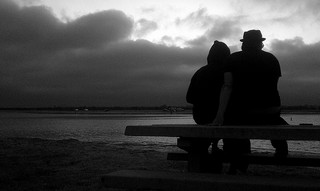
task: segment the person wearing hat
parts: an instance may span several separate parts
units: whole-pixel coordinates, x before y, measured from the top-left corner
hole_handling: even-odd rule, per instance
[[[221,91],[220,101],[220,105],[215,119],[212,125],[287,125],[287,122],[280,117],[280,111],[281,103],[279,93],[277,88],[278,80],[281,75],[281,71],[279,63],[276,57],[272,53],[262,51],[264,38],[263,38],[260,30],[251,30],[244,32],[243,39],[239,40],[242,42],[242,51],[231,54],[224,69],[224,84]],[[240,155],[244,153],[251,153],[250,140],[246,139],[223,139],[223,146],[224,152],[231,155],[235,160],[231,162],[229,172],[233,174],[239,170],[245,172],[248,167],[248,163],[242,160]],[[276,150],[275,157],[286,157],[288,153],[287,141],[271,140],[272,145]]]
[[[203,66],[195,72],[191,79],[191,81],[187,92],[186,97],[187,102],[193,104],[193,118],[197,124],[202,125],[206,125],[212,123],[216,115],[219,105],[219,100],[220,92],[223,82],[223,67],[226,61],[230,54],[230,50],[226,44],[222,42],[216,40],[210,49],[209,53],[207,57],[207,65]],[[212,152],[222,152],[217,148],[218,139],[214,140],[200,139],[193,139],[193,144],[192,146],[195,152],[199,155],[203,155],[200,170],[203,172],[220,172],[222,169],[222,164],[217,161],[214,163],[211,161],[207,161],[208,157],[208,148],[212,142]]]

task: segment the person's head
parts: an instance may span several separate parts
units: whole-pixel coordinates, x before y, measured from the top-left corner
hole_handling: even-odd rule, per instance
[[[207,60],[208,64],[217,64],[217,65],[224,62],[228,57],[230,54],[230,50],[228,46],[225,43],[215,40],[214,43],[210,49],[209,53],[207,57]]]
[[[247,50],[260,50],[262,49],[264,45],[263,42],[265,39],[266,38],[263,38],[260,30],[251,30],[244,32],[243,39],[239,40],[244,43],[242,45],[242,50],[246,51]]]

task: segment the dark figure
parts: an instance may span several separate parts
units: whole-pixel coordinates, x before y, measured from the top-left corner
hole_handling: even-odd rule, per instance
[[[223,66],[230,53],[228,46],[224,42],[215,41],[211,48],[207,57],[207,65],[200,68],[193,76],[186,96],[187,102],[193,104],[193,118],[197,124],[204,125],[212,123],[215,118],[219,105],[219,100],[221,88],[223,84]]]
[[[211,48],[207,57],[207,65],[200,68],[192,77],[190,85],[188,89],[186,98],[189,103],[193,104],[193,117],[196,123],[200,125],[206,125],[212,123],[216,115],[219,105],[219,98],[221,89],[223,82],[223,66],[227,59],[230,54],[230,51],[227,45],[223,42],[215,41]],[[199,155],[204,155],[204,159],[208,154],[208,148],[212,142],[212,152],[218,152],[219,150],[217,144],[219,140],[195,139],[194,138],[192,148],[193,152],[198,152]],[[210,165],[203,161],[203,167],[202,171],[210,171]],[[219,171],[217,165],[216,167],[212,167],[211,171]],[[220,164],[220,169],[223,165]],[[212,161],[209,162],[213,163]]]
[[[286,121],[280,117],[280,108],[281,104],[277,86],[278,80],[281,75],[280,65],[275,56],[268,52],[262,51],[264,38],[259,30],[251,30],[244,33],[244,37],[239,41],[243,42],[242,47],[242,51],[231,54],[225,67],[224,84],[221,93],[221,105],[213,124],[218,125],[287,125]],[[246,162],[241,159],[240,155],[244,153],[250,153],[250,140],[246,139],[224,139],[224,151],[232,155],[235,160],[231,162],[230,169],[230,173],[236,173],[237,169],[241,171],[245,172],[248,166]],[[280,157],[286,157],[288,153],[287,141],[283,140],[272,140],[271,142],[276,150],[275,156]]]

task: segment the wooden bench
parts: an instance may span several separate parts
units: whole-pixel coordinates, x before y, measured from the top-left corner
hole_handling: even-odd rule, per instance
[[[230,138],[247,139],[278,140],[320,141],[320,126],[312,125],[297,125],[275,126],[215,126],[185,125],[178,125],[154,125],[126,126],[125,135],[130,136],[144,136],[167,137],[175,137],[192,138]],[[189,181],[188,185],[206,185],[202,190],[211,190],[209,188],[225,188],[221,190],[263,190],[262,188],[267,185],[268,190],[320,190],[320,184],[314,184],[306,189],[299,181],[295,182],[299,185],[292,186],[286,181],[276,183],[268,178],[262,184],[250,184],[250,182],[260,181],[252,177],[250,181],[239,180],[231,181],[222,174],[221,177],[225,177],[222,181],[218,175],[208,179],[204,178],[194,179],[191,177],[199,177],[200,175],[193,176],[192,173],[186,173],[170,175],[164,173],[148,172],[141,171],[137,172],[133,171],[122,171],[104,176],[102,180],[107,187],[116,185],[110,185],[110,181],[117,180],[122,182],[126,182],[126,186],[130,188],[130,184],[134,182],[133,187],[140,188],[149,188],[150,185],[145,183],[137,183],[138,179],[143,182],[150,181],[155,181],[153,188],[164,190],[173,190],[162,187],[161,184],[166,184],[171,181],[176,182],[180,182],[184,185],[183,181]],[[248,162],[252,164],[275,165],[311,166],[320,167],[320,159],[315,157],[290,156],[286,158],[279,160],[272,156],[264,154],[255,153],[246,155]],[[188,161],[189,171],[196,172],[197,167],[194,161],[199,156],[194,156],[190,153],[168,153],[168,160],[183,160]],[[185,139],[181,139],[183,143],[179,142],[177,146],[181,147],[181,144],[188,144]],[[183,189],[178,188],[175,190],[188,190],[186,185]],[[226,156],[223,160],[225,162],[230,162]],[[242,184],[249,186],[248,188],[241,187]],[[224,187],[227,183],[233,186]],[[208,176],[208,174],[203,174],[204,177]],[[199,180],[206,180],[205,183]],[[155,180],[159,179],[160,183]],[[293,187],[300,188],[295,189]]]
[[[320,141],[320,126],[312,125],[296,125],[274,126],[211,126],[189,125],[145,125],[141,126],[129,126],[126,128],[125,135],[132,136],[155,136],[193,138],[237,138],[273,140],[289,140],[312,141]],[[255,154],[249,154],[245,156],[250,164],[263,164],[265,165],[270,164],[279,165],[302,166],[313,166],[320,167],[320,158],[299,156],[288,156],[287,158],[280,160],[274,158],[273,155],[253,153]],[[168,160],[189,160],[189,169],[196,169],[193,167],[190,168],[191,159],[198,156],[190,156],[190,153],[168,153]],[[185,139],[178,138],[177,144],[178,148],[187,147],[186,145],[191,144]],[[223,162],[229,162],[228,158],[224,157]]]
[[[131,126],[127,126],[125,131],[125,135],[130,136],[145,136],[168,137],[174,137],[207,138],[228,138],[251,139],[264,139],[268,140],[272,139],[277,140],[291,140],[320,141],[320,125],[293,125],[259,126],[207,126],[187,124],[186,125],[174,124],[172,125],[168,124],[166,125],[149,125]]]

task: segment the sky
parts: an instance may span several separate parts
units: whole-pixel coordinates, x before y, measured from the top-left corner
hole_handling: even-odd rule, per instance
[[[320,35],[317,34],[320,29],[320,0],[227,0],[223,1],[213,0],[70,0],[0,0],[0,107],[41,107],[64,106],[133,106],[186,105],[185,96],[191,78],[195,71],[206,64],[206,57],[214,40],[224,41],[234,53],[240,50],[243,32],[258,28],[266,39],[264,50],[273,53],[279,60],[282,72],[278,87],[283,105],[320,105]]]

